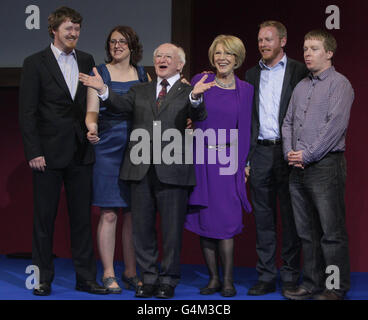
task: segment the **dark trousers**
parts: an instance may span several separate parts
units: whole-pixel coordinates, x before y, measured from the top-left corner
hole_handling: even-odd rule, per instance
[[[282,243],[281,256],[283,264],[280,270],[280,274],[282,282],[297,282],[300,274],[300,260],[301,242],[297,235],[291,203],[289,191],[289,168],[287,163],[283,159],[282,149],[281,145],[273,145],[269,146],[257,145],[251,160],[250,182],[250,186],[256,226],[256,248],[258,259],[256,268],[259,275],[259,280],[267,282],[275,282],[277,275],[276,258],[277,236],[276,231],[277,225],[276,221],[277,213],[277,199],[279,200],[279,204],[282,226]]]
[[[296,168],[292,170],[290,178],[290,189],[292,202],[298,234],[302,241],[304,262],[303,267],[303,287],[312,292],[325,289],[326,267],[333,264],[339,268],[340,276],[340,288],[337,292],[343,294],[350,289],[350,271],[348,239],[345,223],[345,198],[346,162],[343,153],[329,153],[321,160],[308,166],[304,170]]]
[[[62,185],[64,183],[67,201],[71,236],[71,249],[77,280],[95,280],[96,276],[96,268],[94,257],[91,227],[91,210],[90,212],[91,198],[92,165],[85,166],[77,165],[74,161],[68,167],[61,169],[50,169],[46,167],[45,172],[33,171],[34,203],[34,218],[32,252],[33,264],[38,266],[40,270],[40,282],[52,282],[54,275],[54,266],[52,257],[54,228]]]
[[[136,253],[136,259],[141,271],[141,275],[145,284],[155,284],[158,282],[176,287],[180,279],[180,258],[183,227],[187,210],[188,194],[188,187],[170,185],[160,182],[156,174],[154,167],[152,165],[143,180],[131,183],[131,199],[133,226],[133,234]],[[160,272],[158,265],[158,250],[156,226],[156,214],[158,210],[161,218],[162,244],[163,250]]]

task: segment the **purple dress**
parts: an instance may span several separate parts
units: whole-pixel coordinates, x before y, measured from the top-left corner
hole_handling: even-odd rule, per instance
[[[250,133],[251,113],[253,98],[253,86],[236,78],[236,89],[232,90],[219,88],[216,85],[203,94],[208,116],[205,121],[195,123],[195,127],[203,130],[215,128],[216,138],[208,138],[205,142],[203,156],[204,164],[195,164],[195,168],[197,184],[194,188],[189,200],[189,211],[186,217],[185,228],[201,236],[218,239],[228,239],[241,232],[243,227],[242,218],[242,208],[247,212],[252,211],[247,199],[244,178],[244,171],[250,144]],[[229,168],[229,162],[236,169],[235,162],[237,162],[237,168],[231,175],[220,175],[220,168]],[[229,134],[230,129],[238,129],[238,140]],[[208,148],[208,145],[226,145],[224,149],[217,150],[213,148]],[[199,81],[204,74],[194,76],[192,80],[192,85]],[[226,135],[220,140],[219,129],[226,129]],[[213,81],[216,75],[210,74],[206,82]],[[195,150],[195,159],[198,159],[201,150]],[[216,159],[213,163],[208,159]],[[234,152],[237,148],[238,152]]]

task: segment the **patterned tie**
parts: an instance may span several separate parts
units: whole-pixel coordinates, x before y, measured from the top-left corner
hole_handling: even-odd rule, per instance
[[[157,108],[159,109],[167,93],[167,87],[169,84],[167,80],[165,79],[163,79],[160,84],[162,87],[161,91],[160,91],[156,102],[157,104]]]

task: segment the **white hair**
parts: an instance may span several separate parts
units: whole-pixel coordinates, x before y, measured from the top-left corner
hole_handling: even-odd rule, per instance
[[[169,43],[172,45],[177,48],[177,53],[181,62],[183,63],[183,67],[184,66],[186,62],[186,58],[185,53],[182,47],[176,46],[175,44]],[[155,57],[158,49],[161,45],[155,49],[153,53],[153,58]]]

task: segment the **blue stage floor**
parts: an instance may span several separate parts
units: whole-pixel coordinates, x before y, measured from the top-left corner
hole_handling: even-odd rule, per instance
[[[55,278],[52,285],[52,295],[45,297],[37,297],[32,294],[32,290],[28,290],[25,285],[26,279],[29,275],[25,273],[26,267],[31,264],[31,260],[25,259],[10,259],[3,255],[0,255],[0,300],[142,300],[134,297],[134,291],[123,290],[122,294],[96,295],[80,292],[75,290],[75,275],[72,261],[68,259],[57,258],[54,260],[55,264]],[[223,302],[229,300],[286,300],[282,297],[280,287],[278,287],[276,292],[259,297],[247,296],[247,290],[257,281],[257,274],[255,268],[236,267],[234,272],[235,284],[238,294],[232,298],[224,298],[218,293],[211,296],[201,296],[197,289],[206,285],[208,278],[206,267],[202,265],[182,265],[182,279],[175,292],[174,300],[223,300]],[[348,300],[368,300],[368,273],[351,273],[351,289],[347,296]],[[117,275],[121,275],[123,268],[122,262],[117,262],[115,268]],[[102,271],[102,267],[100,262],[98,262],[98,281],[100,282]],[[158,300],[154,297],[152,300]]]

